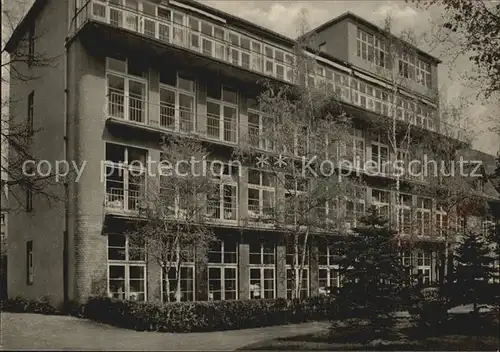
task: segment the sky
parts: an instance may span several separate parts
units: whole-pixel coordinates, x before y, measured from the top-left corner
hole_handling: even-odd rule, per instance
[[[422,9],[416,8],[413,4],[402,1],[353,0],[347,1],[334,0],[324,1],[311,0],[307,1],[280,1],[258,0],[243,1],[235,0],[199,0],[200,2],[245,19],[293,38],[297,37],[297,18],[304,9],[307,16],[307,22],[311,29],[345,12],[350,11],[378,25],[383,26],[384,19],[389,15],[392,19],[394,34],[409,29],[413,30],[418,38],[420,48],[429,52],[443,61],[440,65],[438,75],[440,91],[452,104],[466,101],[470,101],[472,105],[467,109],[468,122],[463,122],[474,135],[473,147],[487,153],[495,155],[500,149],[500,137],[497,133],[491,132],[491,116],[500,117],[500,98],[486,104],[475,98],[477,90],[468,87],[462,76],[472,71],[473,66],[466,56],[454,57],[448,47],[432,45],[430,41],[433,24],[439,21],[444,12],[441,8]],[[25,2],[24,8],[28,8],[32,0],[2,0],[2,5]]]

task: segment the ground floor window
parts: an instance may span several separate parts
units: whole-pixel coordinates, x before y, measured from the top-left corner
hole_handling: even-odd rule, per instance
[[[275,271],[274,267],[251,267],[250,270],[250,298],[252,299],[271,298],[275,298],[276,294],[275,285]]]
[[[163,296],[163,302],[194,301],[194,266],[190,266],[184,265],[179,268],[173,267],[167,269],[167,278],[163,278],[162,282]]]
[[[108,295],[115,298],[142,301],[146,301],[146,269],[145,254],[141,247],[133,246],[129,243],[129,238],[122,234],[108,234]]]
[[[209,300],[233,300],[237,299],[237,267],[213,266],[208,267]]]
[[[417,253],[417,270],[418,276],[420,283],[426,285],[430,284],[431,280],[431,252],[429,251],[419,250]]]
[[[332,293],[332,290],[340,286],[340,278],[338,266],[337,267],[323,267],[319,269],[318,277],[319,283],[319,294],[324,295]]]
[[[145,301],[146,299],[145,279],[146,275],[146,269],[145,265],[123,264],[111,264],[108,266],[109,280],[109,295],[114,298],[121,299],[125,299],[139,301]]]

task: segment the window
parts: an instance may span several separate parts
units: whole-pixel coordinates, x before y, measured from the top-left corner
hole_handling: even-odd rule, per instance
[[[410,235],[411,233],[412,211],[411,213],[412,203],[412,196],[408,194],[400,194],[398,207],[399,211],[399,229],[402,233],[406,235]]]
[[[160,72],[160,126],[167,129],[177,131],[184,133],[188,133],[194,131],[195,121],[195,83],[194,79],[187,75],[180,73],[173,72],[168,68],[164,71]]]
[[[26,242],[26,279],[27,285],[33,285],[34,281],[34,272],[33,251],[33,241],[31,240]]]
[[[28,66],[32,66],[34,59],[35,61],[35,24],[33,21],[30,26],[28,34]]]
[[[359,225],[360,218],[364,215],[365,211],[365,204],[366,188],[357,186],[352,186],[347,189],[347,193],[345,201],[345,211],[346,227],[347,229],[354,228]]]
[[[426,285],[430,284],[431,280],[431,252],[429,251],[423,250],[419,250],[417,253],[417,271],[419,278],[420,284]]]
[[[372,159],[371,159],[374,164],[373,166],[375,166],[375,170],[379,173],[385,174],[387,171],[386,169],[388,164],[387,163],[388,161],[389,149],[387,145],[379,142],[372,142]]]
[[[216,84],[207,86],[207,128],[206,132],[208,138],[214,139],[226,142],[236,143],[237,139],[238,96],[238,92],[234,89]]]
[[[358,56],[383,68],[387,68],[387,62],[388,56],[387,54],[385,42],[376,36],[368,33],[358,28],[357,31],[357,56]]]
[[[113,298],[141,301],[146,301],[146,274],[145,249],[140,245],[132,244],[128,236],[120,234],[108,234],[108,295]]]
[[[34,133],[34,91],[33,91],[29,94],[27,104],[27,132],[28,136],[32,136]]]
[[[230,164],[223,164],[222,168],[214,178],[214,182],[216,183],[215,189],[207,196],[207,212],[206,216],[211,219],[231,221],[237,220],[238,202],[237,204],[238,198],[237,179],[239,168]],[[212,169],[214,165],[209,164],[208,167]]]
[[[237,299],[237,247],[238,245],[236,241],[224,240],[211,243],[208,252],[208,276],[209,300],[232,300]]]
[[[276,294],[275,283],[275,248],[274,244],[264,243],[252,243],[250,246],[250,299],[275,298]]]
[[[107,111],[108,117],[113,118],[123,119],[139,123],[146,123],[147,90],[148,91],[146,79],[147,69],[140,64],[123,59],[113,58],[108,57],[106,61],[107,69],[107,94],[108,102]]]
[[[407,53],[403,53],[400,57],[399,62],[399,73],[402,77],[413,80],[415,79],[415,56],[412,55]]]
[[[417,82],[429,88],[432,88],[431,71],[430,64],[422,60],[418,59],[417,58],[416,77]]]
[[[331,293],[331,290],[335,288],[340,287],[340,280],[338,260],[336,260],[336,256],[332,246],[324,245],[318,246],[319,272],[318,271],[319,279],[319,295],[325,295]]]
[[[445,235],[445,233],[449,228],[448,219],[448,215],[441,208],[436,211],[435,219],[436,233],[437,236],[441,236]]]
[[[288,245],[286,248],[286,284],[287,298],[306,298],[309,294],[309,251],[307,247],[304,249],[303,245],[298,245],[296,251],[292,245]],[[296,290],[300,284],[299,296],[296,295]],[[301,274],[302,278],[300,280],[299,278]],[[304,262],[302,259],[304,255]]]
[[[110,143],[106,143],[106,151],[105,188],[106,192],[105,205],[109,210],[122,211],[138,211],[140,201],[144,194],[146,184],[145,175],[145,167],[147,156],[147,150]]]
[[[272,220],[274,218],[275,202],[275,195],[276,179],[274,174],[270,172],[260,171],[253,169],[248,169],[248,215],[251,220],[258,221]]]
[[[193,244],[178,244],[176,250],[174,262],[167,263],[166,274],[162,279],[163,302],[169,302],[192,301],[195,299],[194,292],[195,283],[194,268],[195,270],[194,261],[195,256]]]
[[[427,236],[431,235],[431,219],[432,201],[431,199],[419,197],[417,201],[416,218],[416,227],[417,234],[423,236]]]
[[[365,142],[363,136],[363,131],[359,129],[354,128],[351,132],[351,136],[352,140],[347,143],[346,154],[347,160],[351,162],[355,168],[364,168],[365,160]]]
[[[372,204],[377,207],[378,213],[378,215],[387,219],[390,219],[390,193],[391,192],[382,190],[372,189]]]
[[[263,113],[258,110],[257,103],[254,99],[248,99],[248,132],[249,138],[248,143],[253,147],[262,149],[270,151],[274,149],[274,146],[272,140],[274,129],[274,124],[272,118],[264,115]]]

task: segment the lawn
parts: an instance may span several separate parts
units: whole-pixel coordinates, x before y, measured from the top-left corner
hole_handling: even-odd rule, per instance
[[[466,351],[499,351],[498,321],[485,324],[484,321],[473,323],[464,315],[451,321],[444,331],[438,332],[434,329],[428,329],[422,333],[411,327],[407,320],[402,320],[391,338],[366,342],[360,342],[366,339],[366,331],[363,327],[363,321],[356,325],[356,330],[348,330],[342,327],[330,330],[326,329],[322,331],[290,337],[273,339],[245,346],[240,350],[320,350],[339,351],[372,350],[404,350],[408,351],[412,350],[427,351],[446,350],[451,351],[455,350]]]

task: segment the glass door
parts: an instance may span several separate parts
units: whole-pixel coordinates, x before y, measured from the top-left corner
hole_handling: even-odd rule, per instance
[[[123,13],[121,9],[112,7],[114,4],[118,7],[122,6],[122,0],[109,0],[110,8],[110,14],[109,12],[110,18],[110,24],[113,25],[120,27],[123,27]]]
[[[224,111],[223,109],[224,117],[224,122],[223,126],[224,132],[224,141],[231,142],[236,142],[236,127],[237,115],[237,111],[236,107],[226,106],[224,106]]]
[[[229,53],[230,51],[230,62],[235,65],[240,65],[240,49],[239,51],[240,41],[239,43],[240,38],[238,34],[230,32],[228,35],[229,35],[230,48]]]
[[[220,139],[220,132],[221,126],[220,128],[221,105],[218,103],[210,101],[207,101],[207,137],[216,139]]]
[[[141,82],[130,79],[129,82],[129,94],[128,98],[129,102],[129,120],[141,123],[145,123],[146,109],[145,94],[146,96],[146,84],[143,82]]]
[[[194,97],[183,93],[179,93],[179,117],[180,131],[188,133],[193,130],[194,122],[193,124],[194,118]]]

